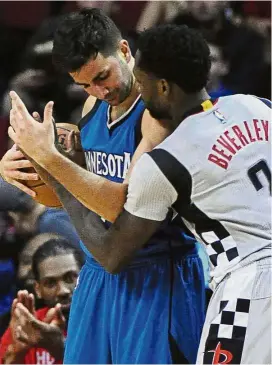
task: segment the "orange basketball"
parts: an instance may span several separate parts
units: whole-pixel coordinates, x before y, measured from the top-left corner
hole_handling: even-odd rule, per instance
[[[62,207],[62,205],[58,198],[52,189],[47,185],[45,183],[42,179],[38,179],[40,180],[35,180],[23,181],[24,184],[36,192],[36,196],[34,199],[39,203],[49,207]],[[67,123],[57,123],[56,128],[59,142],[66,151],[67,148],[68,136],[71,131],[79,132],[78,127],[75,125]],[[78,133],[74,135],[75,139],[75,151],[82,153],[82,150],[80,142],[79,134]],[[35,172],[34,168],[27,168],[22,170],[31,173]]]

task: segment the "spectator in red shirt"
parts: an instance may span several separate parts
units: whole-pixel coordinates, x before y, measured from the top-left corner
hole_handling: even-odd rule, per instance
[[[72,295],[75,288],[79,272],[82,265],[82,257],[80,251],[70,244],[65,239],[60,238],[56,239],[51,239],[38,248],[33,257],[32,268],[35,280],[35,289],[37,297],[43,300],[45,305],[42,309],[35,311],[34,304],[34,296],[26,291],[19,291],[16,299],[13,301],[11,319],[9,327],[2,337],[0,345],[0,363],[13,364],[61,364],[63,359],[64,346],[66,333],[66,327],[68,319]]]

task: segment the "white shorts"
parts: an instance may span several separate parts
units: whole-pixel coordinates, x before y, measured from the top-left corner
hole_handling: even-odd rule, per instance
[[[227,276],[217,287],[210,301],[205,322],[203,329],[197,360],[197,364],[271,364],[271,273],[271,256],[252,263],[235,271]]]

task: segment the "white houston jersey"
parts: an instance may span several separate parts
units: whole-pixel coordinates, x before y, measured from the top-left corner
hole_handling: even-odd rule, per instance
[[[217,283],[227,273],[238,267],[257,252],[264,256],[270,255],[271,240],[271,108],[270,101],[247,95],[235,95],[220,98],[213,104],[209,101],[202,103],[202,112],[188,115],[173,133],[153,151],[141,157],[131,176],[127,202],[124,208],[130,213],[143,218],[154,220],[163,220],[171,206],[179,214],[190,229],[205,244],[212,266],[212,275]]]

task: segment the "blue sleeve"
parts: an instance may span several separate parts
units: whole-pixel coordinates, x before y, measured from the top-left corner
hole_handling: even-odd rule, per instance
[[[257,98],[261,101],[271,109],[271,101],[269,99],[263,98],[259,98],[259,97]]]
[[[68,215],[65,211],[60,209],[48,208],[41,216],[38,223],[39,227],[39,233],[54,233],[58,234],[62,236],[71,242],[76,247],[80,248],[80,239],[73,225],[72,224]]]

